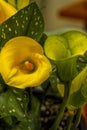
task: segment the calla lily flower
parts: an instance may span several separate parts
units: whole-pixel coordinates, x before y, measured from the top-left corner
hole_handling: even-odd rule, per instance
[[[87,101],[87,63],[86,65],[87,59],[87,35],[81,32],[77,31],[70,31],[65,33],[64,33],[60,35],[52,35],[48,37],[45,43],[45,47],[44,45],[46,55],[56,64],[57,68],[57,72],[60,79],[60,81],[58,84],[58,89],[62,96],[64,96],[64,83],[69,82],[71,83],[70,87],[69,98],[67,104],[68,109],[73,110],[77,109],[83,106]],[[85,111],[83,107],[83,109],[84,113],[83,114],[84,116]],[[81,66],[81,64],[83,65],[85,62],[85,64],[84,66]]]
[[[46,80],[47,80],[50,75],[50,73],[52,69],[51,65],[48,59],[44,56],[43,51],[43,49],[39,43],[38,43],[34,40],[28,37],[20,36],[21,37],[16,37],[8,41],[2,49],[1,51],[0,58],[0,71],[3,78],[6,83],[7,84],[11,86],[12,86],[23,89],[27,87],[34,87],[39,85],[45,81]]]
[[[0,23],[4,22],[6,20],[17,12],[17,10],[11,5],[3,0],[0,0]]]
[[[45,52],[48,58],[49,58],[56,63],[58,69],[57,70],[59,76],[61,81],[65,82],[73,80],[77,75],[79,73],[77,67],[77,60],[78,56],[83,55],[87,50],[87,37],[84,33],[77,31],[69,31],[67,32],[66,32],[60,35],[52,35],[48,37],[46,41],[44,46]]]

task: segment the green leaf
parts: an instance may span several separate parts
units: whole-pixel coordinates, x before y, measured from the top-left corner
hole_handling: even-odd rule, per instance
[[[75,56],[62,60],[60,60],[55,62],[58,68],[57,72],[59,77],[61,81],[66,82],[74,79],[77,74],[78,74],[77,65],[77,56]]]
[[[9,117],[4,117],[3,119],[5,124],[8,124],[10,126],[15,124],[15,121],[14,121],[12,116],[7,116]],[[17,120],[16,119],[16,121],[17,121]]]
[[[84,97],[86,100],[87,102],[87,79],[86,82],[85,81],[81,88],[81,93]]]
[[[41,38],[39,42],[42,46],[43,48],[45,40],[47,39],[47,35],[44,33],[43,33]]]
[[[84,97],[83,96],[80,91],[76,91],[78,92],[73,93],[70,97],[67,104],[67,108],[71,110],[75,110],[83,106],[86,101]]]
[[[30,112],[26,121],[22,122],[21,122],[12,129],[13,130],[41,130],[40,121],[40,117],[35,114],[33,113],[35,112]]]
[[[83,84],[87,81],[87,66],[73,79],[71,86],[70,94],[71,94],[79,90]]]
[[[67,104],[68,109],[74,110],[82,107],[87,101],[87,80],[81,87],[79,90],[70,95],[70,97]]]
[[[33,111],[35,115],[39,115],[40,113],[40,104],[41,106],[40,102],[37,97],[32,94],[32,100],[31,107],[32,113]]]
[[[79,90],[83,84],[87,81],[87,66],[72,80],[70,91],[70,95]],[[64,92],[64,85],[62,84],[58,84],[58,88],[62,96],[63,96]]]
[[[9,116],[13,116],[17,118],[19,120],[24,120],[25,117],[27,112],[28,98],[27,93],[25,91],[13,88],[14,89],[9,89],[5,92],[0,95],[0,112],[1,118]]]
[[[72,83],[71,88],[71,92],[69,93],[71,93],[67,106],[68,108],[74,110],[72,109],[77,109],[83,106],[87,101],[87,66],[74,80]]]
[[[41,37],[44,30],[44,21],[41,13],[37,5],[35,4],[37,3],[33,3],[29,5],[19,11],[13,16],[6,21],[1,24],[0,27],[0,47],[3,47],[5,43],[9,40],[14,37],[21,36],[28,36],[38,41],[39,41]]]

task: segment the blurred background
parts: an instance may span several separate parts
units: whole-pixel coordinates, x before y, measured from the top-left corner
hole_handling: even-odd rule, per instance
[[[45,31],[48,32],[53,32],[57,31],[57,32],[64,29],[74,29],[72,28],[76,29],[86,31],[86,27],[85,29],[86,24],[85,24],[87,20],[87,9],[86,4],[87,0],[33,0],[31,1],[36,1],[40,8],[44,17],[45,23]],[[86,18],[86,19],[82,16],[82,14],[83,16],[85,12]],[[79,16],[81,15],[81,16],[79,19],[78,15]],[[72,13],[74,13],[73,15],[72,17]],[[77,14],[77,16],[74,16],[75,15]],[[78,5],[78,10],[77,8]],[[82,2],[86,2],[84,3]],[[61,12],[62,10],[62,14]]]

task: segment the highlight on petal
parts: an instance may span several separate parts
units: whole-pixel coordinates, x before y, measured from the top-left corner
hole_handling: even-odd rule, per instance
[[[0,0],[0,23],[4,22],[6,20],[17,12],[17,10],[11,5],[3,0]]]
[[[18,88],[22,88],[31,87],[37,86],[44,82],[50,75],[50,73],[52,69],[52,67],[49,61],[43,54],[43,49],[39,43],[38,43],[34,40],[28,37],[20,36],[21,37],[16,37],[8,41],[2,49],[1,51],[0,58],[0,66],[1,70],[0,71],[3,78],[8,85],[13,86]]]

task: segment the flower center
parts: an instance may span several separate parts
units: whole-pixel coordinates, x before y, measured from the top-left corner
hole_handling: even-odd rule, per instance
[[[29,61],[25,61],[24,64],[26,69],[30,71],[32,71],[34,69],[34,65],[30,62]]]
[[[34,69],[35,67],[33,63],[28,60],[26,60],[22,62],[21,61],[20,68],[24,73],[31,73]]]

